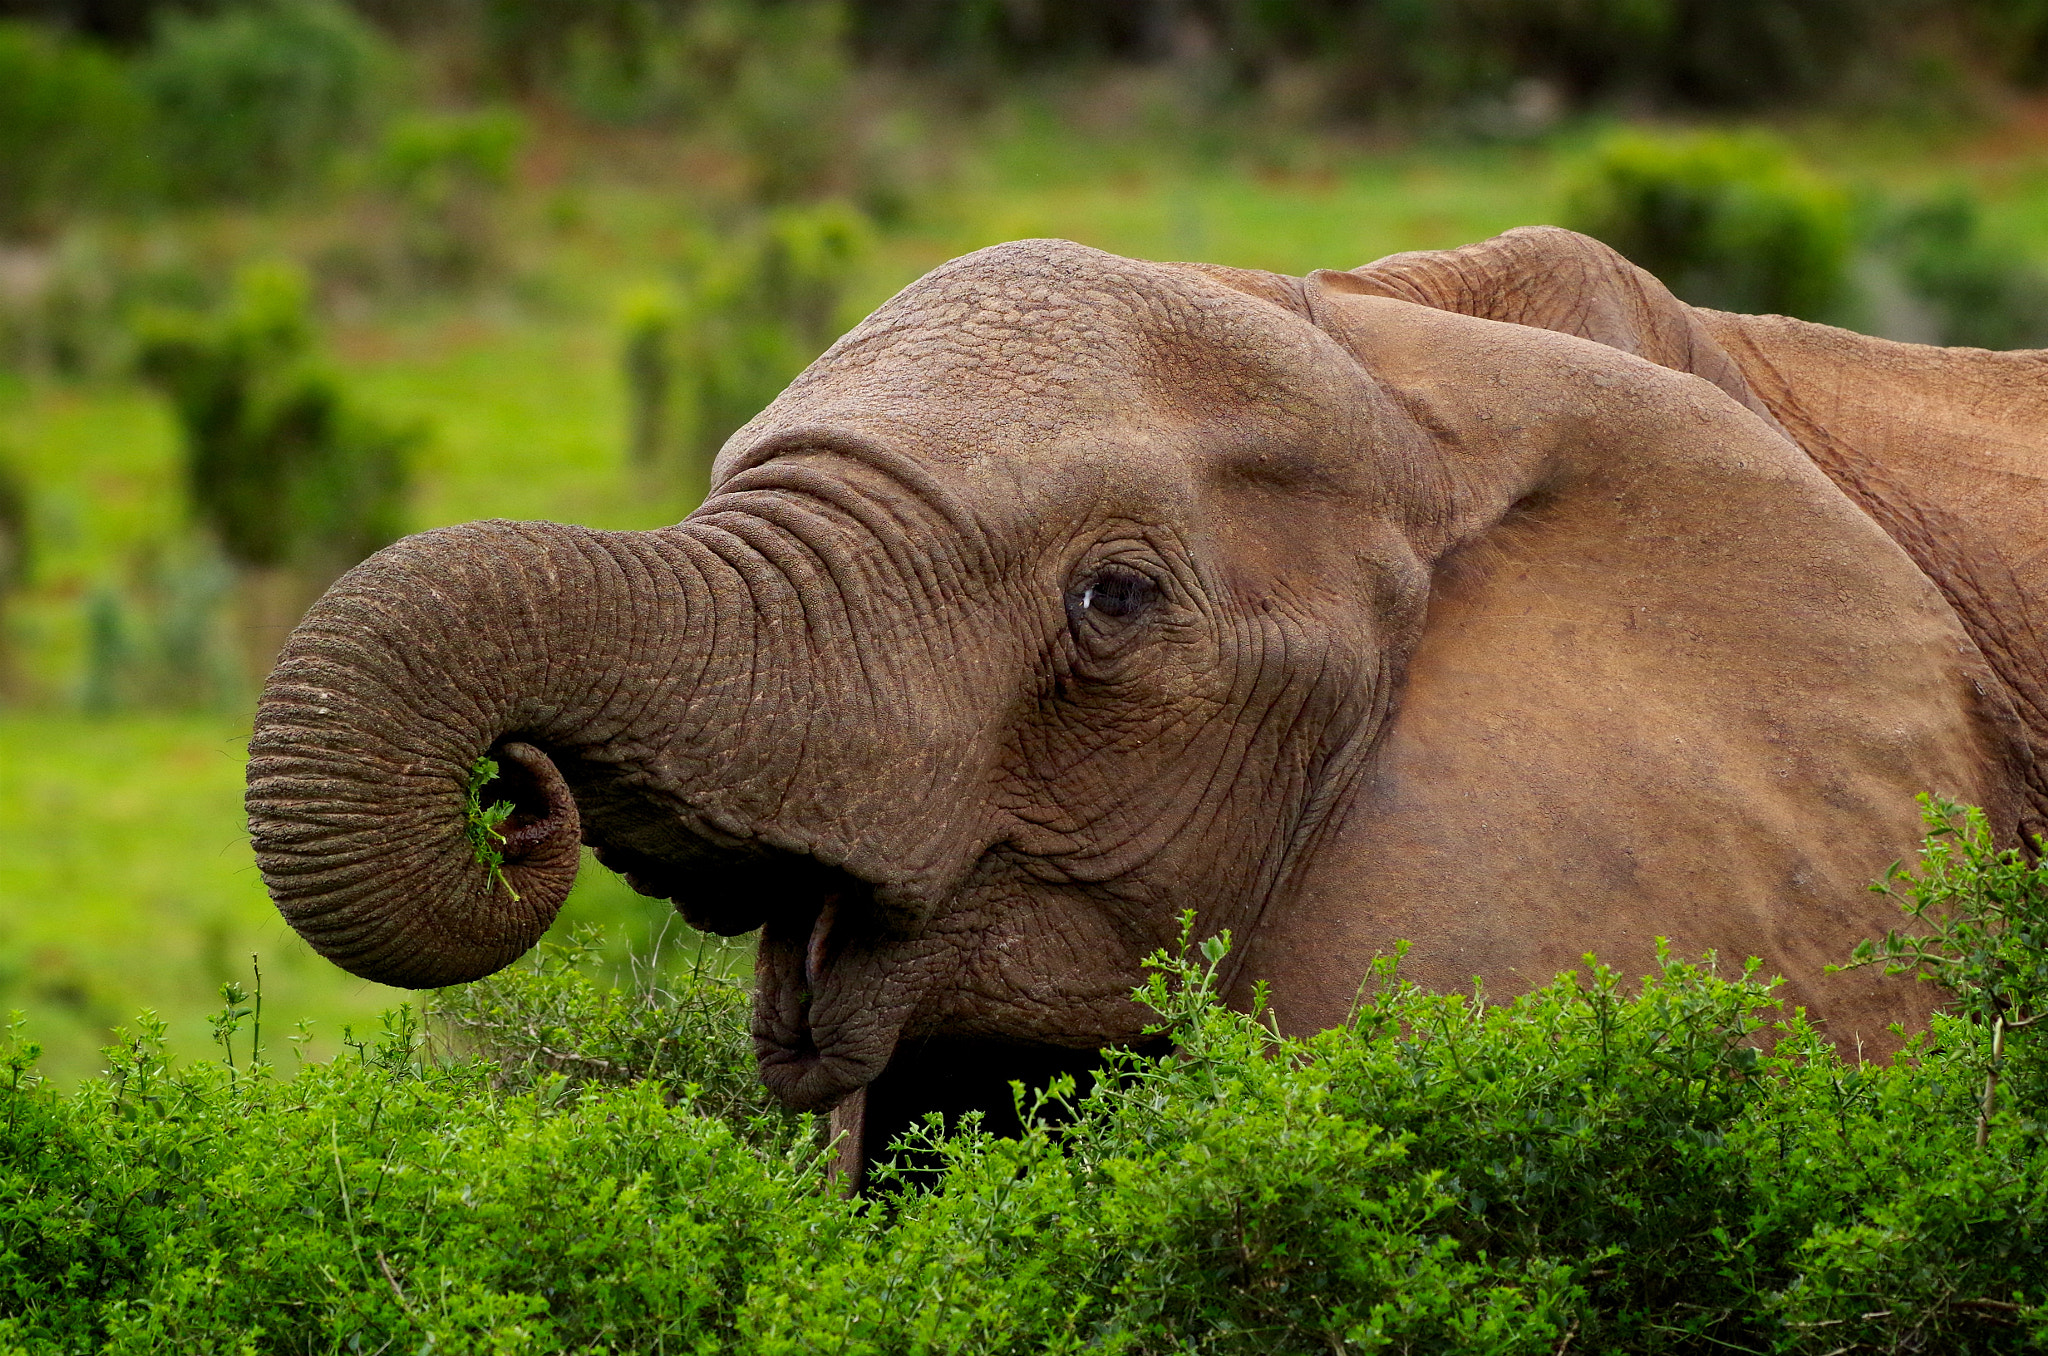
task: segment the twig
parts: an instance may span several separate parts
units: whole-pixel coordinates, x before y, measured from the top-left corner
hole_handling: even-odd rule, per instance
[[[250,1060],[252,1072],[261,1064],[261,1017],[263,996],[259,956],[252,952],[251,959],[254,981],[253,1024]]]
[[[375,1254],[379,1269],[390,1286],[403,1311],[410,1316],[415,1316],[411,1305],[384,1254],[379,1250]]]
[[[1987,1148],[1989,1121],[1994,1111],[1999,1072],[2002,1056],[2002,1045],[2006,1024],[2003,1014],[1994,1018],[1991,1058],[1988,1067],[1977,1128],[1976,1147],[1981,1151]]]
[[[2026,1307],[2016,1303],[1985,1298],[1971,1298],[1954,1301],[1957,1307],[1971,1307],[2016,1313],[2021,1311]]]
[[[359,1267],[367,1280],[368,1270],[361,1255],[360,1242],[355,1225],[346,1180],[346,1173],[338,1149],[338,1119],[330,1121],[330,1139],[337,1178],[352,1250]]]
[[[1682,1335],[1753,1356],[1762,1356],[1754,1349],[1742,1346],[1708,1334],[1660,1324],[1650,1324],[1651,1329]],[[1825,1324],[1795,1325],[1794,1326],[1825,1326]],[[1831,1322],[1840,1322],[1844,1320],[1834,1320]]]

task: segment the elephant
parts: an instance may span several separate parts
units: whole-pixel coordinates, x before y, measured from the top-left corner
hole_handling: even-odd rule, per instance
[[[313,948],[359,976],[405,987],[447,986],[493,973],[536,944],[572,883],[581,848],[702,930],[758,936],[753,1037],[764,1082],[788,1108],[831,1113],[851,1177],[918,1113],[1009,1105],[1008,1087],[1147,1041],[1142,962],[1194,925],[1235,939],[1218,980],[1235,1005],[1262,991],[1281,1030],[1306,1033],[1346,1022],[1374,959],[1407,941],[1410,980],[1512,996],[1596,955],[1629,974],[1651,971],[1659,937],[1680,953],[1756,958],[1845,1047],[1925,1016],[1927,991],[1871,972],[1822,973],[1898,915],[1869,883],[1919,843],[1918,792],[1983,805],[2008,843],[2043,824],[2044,643],[2037,619],[2048,561],[2045,355],[1906,346],[1797,320],[1698,310],[1594,239],[1537,226],[1464,247],[1295,277],[1219,266],[1142,262],[1051,239],[972,252],[915,281],[838,341],[720,451],[704,502],[680,524],[647,533],[492,520],[410,536],[349,571],[303,619],[262,691],[250,748],[247,815],[261,871],[282,913]],[[465,778],[487,753],[501,769],[484,796],[510,801],[499,873],[479,861],[465,836]]]

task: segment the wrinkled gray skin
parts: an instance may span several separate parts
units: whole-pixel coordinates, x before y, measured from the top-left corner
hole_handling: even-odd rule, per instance
[[[1660,934],[1681,951],[1759,955],[1846,1038],[1916,1010],[1909,986],[1818,972],[1889,917],[1863,886],[1917,839],[1913,793],[1929,789],[1990,805],[2006,832],[2035,810],[2024,714],[1977,642],[1991,626],[1828,476],[1702,326],[1709,322],[1601,247],[1561,232],[1521,232],[1470,250],[1303,279],[1121,259],[1057,241],[999,246],[943,266],[874,313],[726,446],[707,502],[679,526],[645,534],[491,521],[411,537],[352,570],[305,618],[262,696],[248,804],[261,868],[287,918],[318,950],[364,978],[423,988],[489,975],[535,943],[572,883],[579,842],[702,929],[760,933],[755,1033],[764,1079],[786,1104],[859,1125],[860,1092],[895,1064],[894,1118],[946,1102],[959,1059],[983,1074],[1139,1037],[1141,958],[1175,939],[1182,909],[1238,938],[1229,980],[1239,1002],[1264,978],[1283,1024],[1304,1031],[1343,1020],[1372,955],[1411,938],[1416,979],[1512,994],[1595,951],[1640,973]],[[504,764],[509,894],[469,852],[460,808],[467,768],[489,750]],[[1891,416],[1877,408],[1831,414],[1837,434]],[[1956,549],[1997,556],[1996,533]]]

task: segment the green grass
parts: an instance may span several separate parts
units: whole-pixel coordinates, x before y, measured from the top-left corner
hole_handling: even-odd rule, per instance
[[[138,386],[0,386],[0,451],[18,466],[31,487],[35,535],[34,586],[11,615],[14,643],[29,682],[49,699],[74,698],[82,662],[83,607],[93,586],[120,581],[149,552],[163,550],[183,533],[171,419],[161,403]]]
[[[1556,206],[1551,158],[1537,149],[1461,153],[1455,157],[1366,159],[1333,167],[1259,170],[1140,168],[1102,180],[1056,181],[988,195],[970,246],[1029,236],[1059,236],[1133,257],[1198,260],[1298,274],[1317,268],[1350,268],[1398,250],[1453,247],[1519,225],[1553,220]]]
[[[488,517],[547,518],[610,528],[646,528],[679,518],[681,504],[644,502],[624,472],[624,397],[607,316],[519,317],[459,313],[397,326],[346,329],[336,338],[341,357],[365,403],[398,416],[423,418],[432,439],[422,463],[413,516],[421,528]]]
[[[39,712],[0,718],[0,761],[9,771],[0,788],[0,896],[10,905],[0,916],[0,1007],[22,1008],[50,1052],[52,1072],[72,1076],[92,1070],[107,1031],[146,1005],[170,1020],[177,1044],[196,1054],[205,1044],[201,1014],[217,1006],[216,991],[224,980],[250,981],[250,954],[263,957],[265,998],[281,1012],[319,1013],[330,1022],[369,1019],[397,998],[393,991],[355,981],[313,955],[286,926],[266,898],[241,827],[240,800],[245,733],[234,717],[132,714],[115,721]]]
[[[406,995],[356,979],[313,953],[280,918],[263,890],[245,834],[241,806],[246,727],[239,716],[131,714],[109,719],[38,711],[0,715],[0,988],[0,1009],[27,1012],[30,1034],[47,1047],[46,1071],[67,1082],[100,1068],[98,1049],[143,1007],[169,1022],[172,1049],[195,1056],[210,1048],[205,1016],[217,1010],[222,982],[251,983],[251,955],[260,957],[265,1010],[281,1033],[302,1017],[315,1020],[312,1052],[336,1053],[343,1024],[372,1027],[376,1016]],[[613,965],[649,952],[671,914],[662,904],[635,896],[618,877],[588,861],[555,928],[557,936],[580,924],[596,924],[613,937]],[[713,955],[725,966],[729,952],[720,944]]]
[[[215,714],[78,716],[90,600],[194,555],[169,417],[155,396],[125,380],[73,384],[0,379],[0,449],[20,462],[34,489],[40,544],[36,583],[9,622],[35,694],[32,706],[0,716],[0,1008],[25,1008],[53,1072],[69,1079],[92,1069],[108,1028],[147,1004],[167,1017],[178,1049],[199,1049],[222,980],[246,977],[250,952],[263,956],[266,1009],[282,1023],[315,1018],[317,1049],[389,1003],[391,993],[359,983],[307,952],[271,910],[251,865],[239,813],[246,698]],[[690,234],[686,198],[670,188],[573,181],[518,203],[518,279],[473,301],[441,301],[337,320],[326,337],[334,357],[367,407],[429,424],[412,519],[419,529],[488,516],[555,519],[614,529],[673,522],[685,506],[636,487],[625,465],[625,402],[614,329],[618,297],[673,270]],[[1061,236],[1136,257],[1197,259],[1293,272],[1355,265],[1396,250],[1451,247],[1518,224],[1556,219],[1559,154],[1541,145],[1374,152],[1308,143],[1259,156],[1202,158],[1202,148],[1068,136],[1026,119],[988,143],[952,189],[928,199],[849,285],[849,320],[931,266],[974,247],[1025,236]],[[2048,164],[2022,140],[1967,152],[1932,142],[1889,149],[1881,137],[1838,134],[1812,142],[1844,178],[1903,191],[1959,177],[1981,184],[1992,223],[2021,239],[2048,248]],[[646,945],[668,912],[591,867],[567,914],[613,928],[613,962]],[[274,249],[290,232],[249,227],[250,249]]]

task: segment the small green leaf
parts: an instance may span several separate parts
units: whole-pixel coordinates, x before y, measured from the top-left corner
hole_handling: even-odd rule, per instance
[[[512,900],[519,903],[520,897],[504,874],[501,844],[504,838],[498,827],[514,812],[512,802],[499,800],[486,807],[480,802],[483,789],[499,775],[499,764],[486,754],[480,756],[472,766],[466,786],[465,815],[467,836],[476,861],[488,870],[493,884],[502,885]]]

